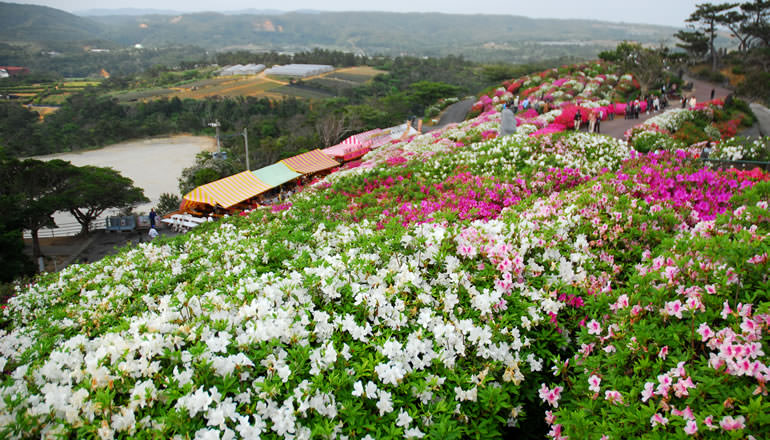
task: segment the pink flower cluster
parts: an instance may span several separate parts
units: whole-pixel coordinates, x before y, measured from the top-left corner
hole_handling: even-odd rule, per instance
[[[644,164],[633,174],[623,174],[629,168],[624,165],[624,170],[617,174],[617,179],[624,183],[628,192],[636,198],[641,199],[654,206],[667,207],[687,211],[693,211],[697,216],[696,220],[712,220],[718,214],[724,213],[730,205],[729,201],[732,195],[753,185],[754,181],[719,171],[703,168],[693,172],[686,171],[684,160],[688,159],[688,155],[682,152],[674,156],[653,152],[644,157],[649,164]]]
[[[561,396],[561,392],[562,392],[564,388],[560,386],[557,386],[552,389],[550,389],[544,382],[539,390],[539,396],[543,401],[547,403],[554,408],[558,408],[558,402]]]

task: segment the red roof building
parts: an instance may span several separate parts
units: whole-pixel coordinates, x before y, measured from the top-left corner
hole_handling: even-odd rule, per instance
[[[26,75],[30,73],[29,69],[25,67],[13,66],[0,66],[0,70],[5,70],[8,74],[9,76],[14,77],[12,76]]]

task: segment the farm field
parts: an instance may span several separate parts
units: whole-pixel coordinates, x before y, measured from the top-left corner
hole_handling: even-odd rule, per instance
[[[65,101],[67,97],[74,93],[78,93],[90,86],[98,86],[101,81],[93,80],[74,79],[72,80],[33,84],[16,84],[0,81],[0,95],[13,97],[24,103],[33,103],[41,105],[59,105]]]
[[[333,95],[330,91],[306,84],[315,81],[323,80],[326,87],[333,85],[343,88],[356,86],[369,80],[375,76],[385,72],[366,66],[358,66],[342,69],[312,77],[302,78],[303,86],[297,86],[290,83],[291,78],[270,76],[263,73],[257,75],[243,76],[231,76],[208,79],[187,83],[177,87],[152,89],[130,92],[116,96],[122,102],[177,97],[181,99],[203,99],[216,96],[221,97],[246,96],[280,99],[284,97],[296,97],[306,99],[321,99]]]

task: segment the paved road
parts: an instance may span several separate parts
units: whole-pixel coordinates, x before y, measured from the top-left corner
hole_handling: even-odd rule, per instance
[[[434,131],[452,123],[458,123],[464,121],[465,118],[475,102],[475,99],[469,99],[463,100],[449,106],[443,112],[437,125],[425,128],[424,132]]]
[[[760,104],[752,103],[750,106],[758,120],[758,126],[760,135],[766,136],[770,136],[770,110],[766,107]]]

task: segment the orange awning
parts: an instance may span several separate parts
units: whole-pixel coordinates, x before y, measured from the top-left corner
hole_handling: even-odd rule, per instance
[[[245,171],[238,174],[221,179],[198,187],[189,193],[184,197],[185,201],[191,202],[204,203],[213,206],[220,206],[224,208],[228,208],[271,189],[271,187],[260,180],[251,171]]]
[[[297,173],[306,174],[310,174],[338,166],[339,163],[327,156],[320,150],[318,149],[279,161]]]

